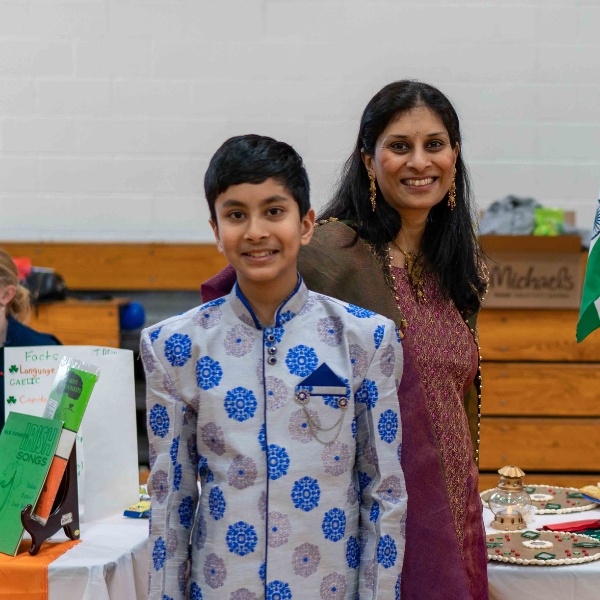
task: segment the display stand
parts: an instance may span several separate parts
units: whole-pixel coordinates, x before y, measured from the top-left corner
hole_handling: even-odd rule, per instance
[[[21,520],[24,528],[30,534],[32,541],[29,551],[30,555],[36,555],[44,542],[63,527],[66,536],[72,540],[80,539],[79,512],[77,480],[77,471],[76,450],[74,445],[51,512],[46,524],[41,523],[32,517],[33,507],[29,504],[21,511]]]

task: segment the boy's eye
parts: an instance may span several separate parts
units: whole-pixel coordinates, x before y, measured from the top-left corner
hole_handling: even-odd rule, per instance
[[[239,211],[231,211],[228,216],[232,219],[235,220],[239,220],[243,218],[244,216],[243,212]]]
[[[281,214],[283,211],[283,209],[279,207],[271,207],[270,209],[269,207],[268,214],[271,216],[273,216]]]

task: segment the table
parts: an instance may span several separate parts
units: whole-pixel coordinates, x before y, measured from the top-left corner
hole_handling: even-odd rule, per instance
[[[148,521],[144,519],[132,519],[117,516],[106,519],[82,524],[82,542],[67,552],[48,567],[49,588],[49,600],[145,600],[147,596],[147,551]],[[490,600],[598,600],[600,587],[600,560],[585,564],[561,566],[521,566],[493,561],[488,562],[488,572]],[[586,519],[600,519],[600,508],[585,512],[562,515],[543,515],[534,517],[527,526],[532,529],[548,524]],[[492,519],[491,510],[484,508],[484,520],[488,534],[496,532],[488,526]],[[66,539],[62,533],[52,539]]]
[[[49,600],[147,600],[147,556],[148,519],[133,519],[119,516],[81,524],[81,542],[48,566]],[[52,540],[67,540],[62,531],[53,536]]]
[[[488,562],[489,600],[597,600],[600,596],[600,560],[577,565],[545,566],[524,566],[494,561]],[[588,519],[600,519],[600,508],[577,513],[552,515],[538,515],[528,522],[528,529],[535,529],[549,524]],[[494,517],[490,510],[484,507],[484,521],[487,533],[499,533],[488,525]]]

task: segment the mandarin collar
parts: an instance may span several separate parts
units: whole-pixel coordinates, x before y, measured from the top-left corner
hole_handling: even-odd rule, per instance
[[[292,292],[282,303],[275,312],[274,327],[281,327],[297,315],[304,307],[308,299],[309,291],[299,273],[298,276],[298,282],[295,288]],[[259,321],[249,303],[236,282],[230,296],[230,301],[233,311],[240,320],[249,325],[261,330],[265,328]]]

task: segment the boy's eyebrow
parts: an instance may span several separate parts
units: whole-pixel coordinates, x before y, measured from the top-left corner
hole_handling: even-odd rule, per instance
[[[277,194],[261,200],[259,205],[267,205],[283,201],[289,201],[286,197]],[[241,200],[238,200],[234,198],[226,199],[222,204],[222,208],[226,208],[242,206],[246,206],[247,203]]]

